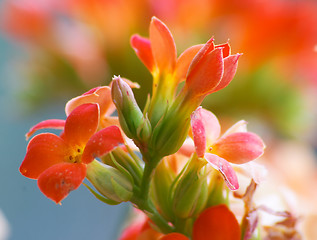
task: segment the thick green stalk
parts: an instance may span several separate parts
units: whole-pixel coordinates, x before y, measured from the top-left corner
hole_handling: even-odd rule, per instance
[[[139,209],[143,210],[147,215],[157,226],[163,233],[168,233],[173,232],[173,227],[172,227],[168,224],[167,220],[162,217],[157,210],[149,197],[150,191],[150,186],[153,175],[156,167],[160,159],[151,158],[153,159],[148,158],[147,160],[143,159],[145,160],[145,165],[142,179],[140,187],[140,191],[137,193],[135,195],[131,200],[132,203],[136,205]]]

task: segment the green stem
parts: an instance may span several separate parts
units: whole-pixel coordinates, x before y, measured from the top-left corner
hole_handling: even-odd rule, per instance
[[[145,160],[145,165],[142,180],[141,179],[140,191],[136,193],[134,197],[130,201],[137,206],[140,210],[144,211],[147,216],[151,219],[162,232],[163,233],[169,233],[173,231],[173,227],[170,226],[166,220],[161,216],[157,210],[149,197],[150,191],[150,186],[151,182],[155,169],[155,168],[159,162],[160,158],[148,158],[143,160]]]
[[[155,168],[157,164],[152,162],[155,162],[151,160],[145,164],[143,175],[141,182],[140,191],[140,195],[139,197],[144,200],[147,200],[149,197],[150,184],[154,173]]]

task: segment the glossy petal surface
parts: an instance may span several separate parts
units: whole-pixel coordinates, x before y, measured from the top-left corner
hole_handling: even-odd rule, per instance
[[[25,176],[30,178],[37,179],[41,173],[47,169],[55,164],[65,161],[65,156],[69,155],[69,148],[65,141],[59,137],[53,134],[49,133],[43,133],[36,136],[29,142],[26,155],[20,167],[21,174]]]
[[[236,174],[229,162],[228,162],[224,159],[214,154],[209,153],[205,153],[205,158],[211,166],[221,173],[221,174],[225,181],[227,185],[230,190],[237,190],[239,187],[238,179]]]
[[[222,54],[222,49],[217,48],[203,57],[189,73],[187,77],[186,84],[188,87],[189,91],[191,91],[194,96],[198,96],[205,95],[213,91],[217,86],[220,82],[222,78],[224,69],[224,64]]]
[[[239,224],[234,215],[225,205],[218,205],[207,209],[203,212],[200,215],[197,219],[194,224],[193,231],[193,240],[240,240],[240,229]]]
[[[37,131],[41,129],[48,129],[46,128],[55,129],[64,129],[65,121],[66,120],[56,119],[48,119],[50,120],[45,120],[37,124],[30,129],[26,135],[27,141],[30,136],[31,136]]]
[[[264,152],[265,145],[264,144],[260,137],[253,133],[249,132],[234,133],[221,138],[213,146],[213,150],[220,156],[224,158],[228,161],[233,163],[240,164],[248,162],[257,158],[261,156]]]
[[[132,36],[130,42],[132,47],[137,55],[144,65],[148,68],[150,72],[153,72],[155,64],[154,63],[154,58],[152,53],[151,44],[150,40],[146,38],[140,36],[136,34]]]
[[[161,71],[173,72],[176,64],[176,60],[177,56],[175,43],[171,33],[165,24],[155,17],[153,17],[150,26],[150,39],[153,56],[156,64]]]
[[[112,113],[115,109],[115,107],[112,101],[111,96],[111,91],[110,87],[106,86],[101,87],[95,88],[84,94],[68,101],[65,107],[65,110],[67,117],[74,109],[83,104],[90,103],[95,103],[99,104],[100,112],[100,116],[104,116],[108,112]]]
[[[92,162],[95,157],[100,157],[104,155],[112,150],[119,145],[124,143],[123,137],[122,137],[120,129],[116,126],[110,126],[99,131],[91,137],[87,143],[84,151],[82,157],[82,162],[87,164],[91,162]]]
[[[182,234],[178,233],[172,233],[168,234],[158,239],[161,240],[188,240],[190,239]]]
[[[91,136],[96,132],[99,122],[99,108],[98,104],[93,104],[89,103],[85,104],[79,106],[72,111],[66,120],[64,134],[66,141],[72,145],[84,146],[88,141]]]
[[[76,189],[80,186],[84,179],[86,175],[86,165],[77,163],[78,164],[68,163],[61,163],[53,166],[48,169],[41,174],[38,180],[38,185],[40,189],[44,195],[59,204],[70,192]]]

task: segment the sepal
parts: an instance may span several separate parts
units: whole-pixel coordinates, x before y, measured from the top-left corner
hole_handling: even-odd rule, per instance
[[[87,166],[87,178],[96,189],[105,197],[113,201],[118,202],[124,202],[130,200],[133,194],[133,180],[131,176],[127,178],[127,173],[122,173],[117,169],[110,166],[104,164],[96,160],[95,160]]]

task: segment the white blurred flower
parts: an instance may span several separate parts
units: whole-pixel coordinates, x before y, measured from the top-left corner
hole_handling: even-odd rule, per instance
[[[0,240],[5,240],[9,239],[10,231],[9,223],[8,222],[1,210],[0,211]]]

